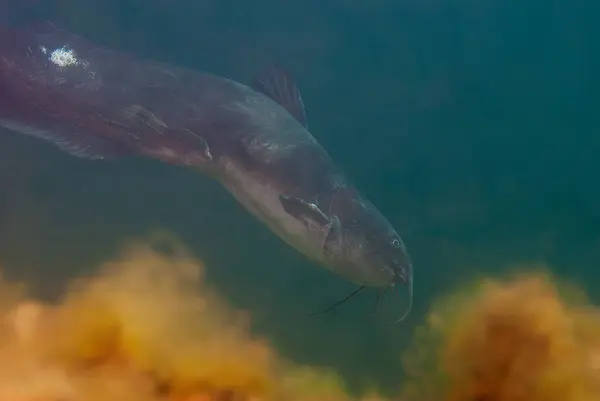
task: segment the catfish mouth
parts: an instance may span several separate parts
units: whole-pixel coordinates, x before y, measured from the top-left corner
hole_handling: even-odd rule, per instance
[[[388,288],[395,286],[397,282],[397,274],[390,268],[386,266],[373,268],[366,264],[364,265],[354,265],[353,270],[356,274],[357,279],[352,280],[361,285],[377,289]],[[367,274],[364,274],[366,267],[366,269]]]
[[[393,280],[393,285],[401,284],[405,285],[409,283],[410,279],[410,272],[413,268],[411,266],[401,265],[395,265],[392,269],[394,275]]]

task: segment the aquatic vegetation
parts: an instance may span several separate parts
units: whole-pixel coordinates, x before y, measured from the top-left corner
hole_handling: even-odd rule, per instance
[[[600,310],[587,304],[583,295],[574,289],[556,285],[546,273],[519,274],[508,279],[485,280],[472,287],[442,299],[429,313],[426,323],[417,330],[414,345],[406,356],[405,363],[409,378],[404,389],[406,400],[487,401],[588,401],[600,400]]]
[[[234,311],[202,282],[202,269],[200,264],[179,248],[173,255],[163,254],[143,244],[134,244],[125,251],[121,258],[105,265],[98,276],[76,280],[60,303],[50,305],[28,298],[23,288],[2,281],[0,312],[5,317],[0,348],[0,400],[15,401],[44,400],[158,400],[181,401],[240,400],[341,401],[350,400],[339,377],[334,372],[295,365],[283,359],[265,341],[251,337],[248,328],[248,318],[243,313]]]
[[[0,401],[43,401],[47,400],[104,401],[343,401],[358,400],[348,393],[341,377],[331,370],[298,365],[286,360],[266,341],[250,334],[248,314],[233,309],[203,281],[201,264],[175,242],[168,253],[145,243],[133,243],[115,260],[102,266],[97,275],[74,280],[61,300],[52,304],[44,303],[29,295],[25,286],[0,279]],[[516,275],[506,279],[487,279],[475,282],[439,299],[415,333],[414,342],[405,357],[406,380],[400,384],[399,401],[594,401],[600,399],[600,311],[589,303],[581,292],[561,284],[543,272]],[[363,401],[383,401],[374,393],[359,399]]]

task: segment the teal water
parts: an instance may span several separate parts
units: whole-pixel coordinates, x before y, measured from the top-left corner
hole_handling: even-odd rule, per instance
[[[407,322],[390,326],[384,318],[367,315],[375,297],[366,295],[328,316],[307,318],[306,314],[344,297],[354,286],[313,266],[252,218],[217,184],[190,171],[141,160],[106,163],[87,162],[64,155],[46,144],[5,131],[0,132],[0,263],[9,267],[8,275],[33,280],[48,297],[56,296],[67,278],[90,272],[127,240],[160,228],[176,233],[207,266],[208,278],[232,304],[250,310],[255,332],[268,336],[282,353],[298,362],[335,367],[357,389],[371,382],[392,390],[401,378],[400,354],[408,343],[413,328],[437,296],[479,274],[502,272],[514,264],[547,263],[555,272],[581,284],[598,300],[600,249],[599,123],[600,53],[599,5],[589,0],[564,1],[350,0],[257,1],[237,0],[151,0],[61,0],[59,8],[44,10],[57,22],[96,41],[140,55],[223,75],[248,83],[255,72],[274,59],[294,72],[307,106],[311,131],[404,237],[415,264],[415,308]]]

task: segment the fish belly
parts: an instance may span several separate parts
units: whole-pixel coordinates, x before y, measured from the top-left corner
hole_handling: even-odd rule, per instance
[[[291,246],[309,258],[318,262],[322,262],[322,248],[323,238],[321,233],[312,230],[303,222],[286,213],[279,200],[280,192],[274,185],[260,181],[251,175],[237,168],[229,168],[227,178],[221,181],[225,187],[242,205],[271,230]]]

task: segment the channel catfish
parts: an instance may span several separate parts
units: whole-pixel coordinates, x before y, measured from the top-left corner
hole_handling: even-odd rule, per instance
[[[99,45],[47,22],[16,27],[0,27],[0,127],[48,141],[69,154],[83,158],[107,160],[136,155],[194,169],[216,179],[250,212],[288,244],[325,268],[364,287],[390,288],[400,284],[408,286],[410,299],[405,318],[412,304],[413,269],[403,241],[391,224],[357,189],[308,130],[307,118],[301,95],[290,75],[280,69],[270,68],[250,86],[223,77],[140,58]]]

